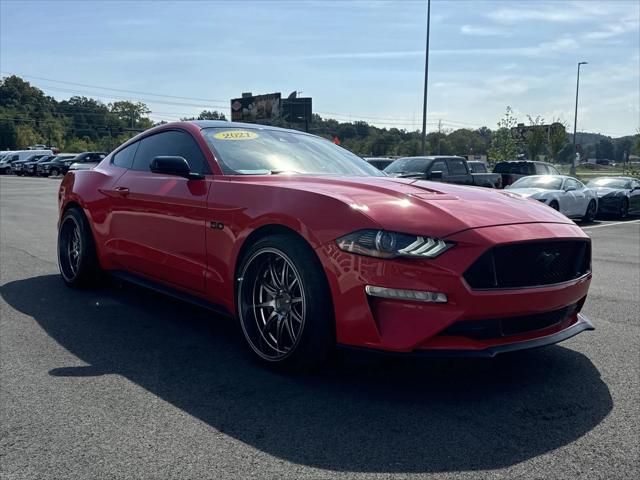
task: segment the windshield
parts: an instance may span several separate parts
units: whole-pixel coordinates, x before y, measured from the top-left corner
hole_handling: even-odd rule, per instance
[[[264,175],[282,173],[327,174],[362,176],[379,176],[384,175],[373,166],[369,165],[365,160],[325,139],[318,137],[290,131],[242,128],[221,128],[215,127],[203,129],[203,134],[209,146],[217,157],[225,174]]]
[[[398,173],[423,173],[425,172],[430,161],[429,159],[418,157],[408,157],[404,158],[401,158],[395,161],[384,169],[385,172],[389,174]]]
[[[602,187],[618,189],[631,189],[631,182],[627,180],[618,178],[599,178],[591,180],[587,183],[587,187],[594,188]]]
[[[518,174],[525,174],[534,173],[533,169],[533,165],[525,162],[502,162],[497,164],[494,168],[493,173]]]
[[[518,180],[511,185],[511,188],[537,188],[551,190],[560,190],[562,183],[563,179],[559,177],[547,176],[527,176],[529,177],[524,177]]]

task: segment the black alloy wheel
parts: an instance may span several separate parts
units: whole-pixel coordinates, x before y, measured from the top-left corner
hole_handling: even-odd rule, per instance
[[[619,216],[619,218],[624,219],[628,217],[629,213],[629,202],[627,198],[623,198],[621,205]]]
[[[585,222],[592,222],[594,219],[596,214],[597,206],[595,201],[591,200],[588,205],[585,214],[582,219]]]
[[[292,235],[278,234],[261,239],[247,252],[239,270],[237,294],[237,309],[241,327],[245,338],[255,355],[264,362],[273,366],[304,367],[318,364],[325,360],[335,342],[332,302],[324,273],[314,252],[303,240]]]
[[[61,275],[67,285],[73,287],[84,287],[92,285],[97,279],[99,275],[99,270],[95,246],[90,227],[84,214],[79,208],[70,208],[65,213],[61,221],[58,236],[58,262]]]

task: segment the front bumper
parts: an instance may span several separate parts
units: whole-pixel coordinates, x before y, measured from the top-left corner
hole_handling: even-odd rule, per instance
[[[471,289],[462,275],[486,250],[496,245],[550,239],[583,239],[588,238],[578,226],[566,224],[522,224],[481,228],[465,231],[447,238],[458,245],[434,260],[418,260],[408,259],[382,260],[343,252],[331,243],[317,250],[327,274],[334,301],[337,340],[339,344],[395,352],[430,354],[492,356],[498,353],[556,343],[593,327],[579,312],[586,298],[591,278],[591,273],[565,283],[525,288],[490,290]],[[566,315],[554,323],[538,328],[485,338],[448,333],[452,326],[476,321],[480,323],[494,320],[516,322],[529,317],[549,314],[570,307]],[[423,303],[407,300],[387,299],[368,296],[365,292],[366,285],[444,293],[448,299],[447,303]]]
[[[602,197],[598,198],[598,207],[597,214],[619,214],[621,210],[624,196],[615,196],[613,197]]]

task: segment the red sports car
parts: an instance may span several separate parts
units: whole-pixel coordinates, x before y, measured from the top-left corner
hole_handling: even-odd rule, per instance
[[[169,123],[146,131],[119,147],[92,170],[69,172],[60,185],[58,255],[62,277],[69,286],[86,286],[102,271],[209,307],[237,318],[249,346],[260,359],[273,364],[294,365],[321,362],[336,344],[394,352],[483,356],[555,343],[593,327],[581,313],[591,279],[590,238],[569,219],[545,205],[506,192],[410,179],[389,178],[360,158],[322,138],[300,132],[264,126],[215,121]]]

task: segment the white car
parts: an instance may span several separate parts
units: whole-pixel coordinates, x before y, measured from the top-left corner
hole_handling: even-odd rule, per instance
[[[597,194],[575,178],[562,175],[535,175],[521,178],[508,187],[509,191],[542,202],[559,211],[570,218],[577,218],[589,222],[593,220],[597,211],[598,203]]]

